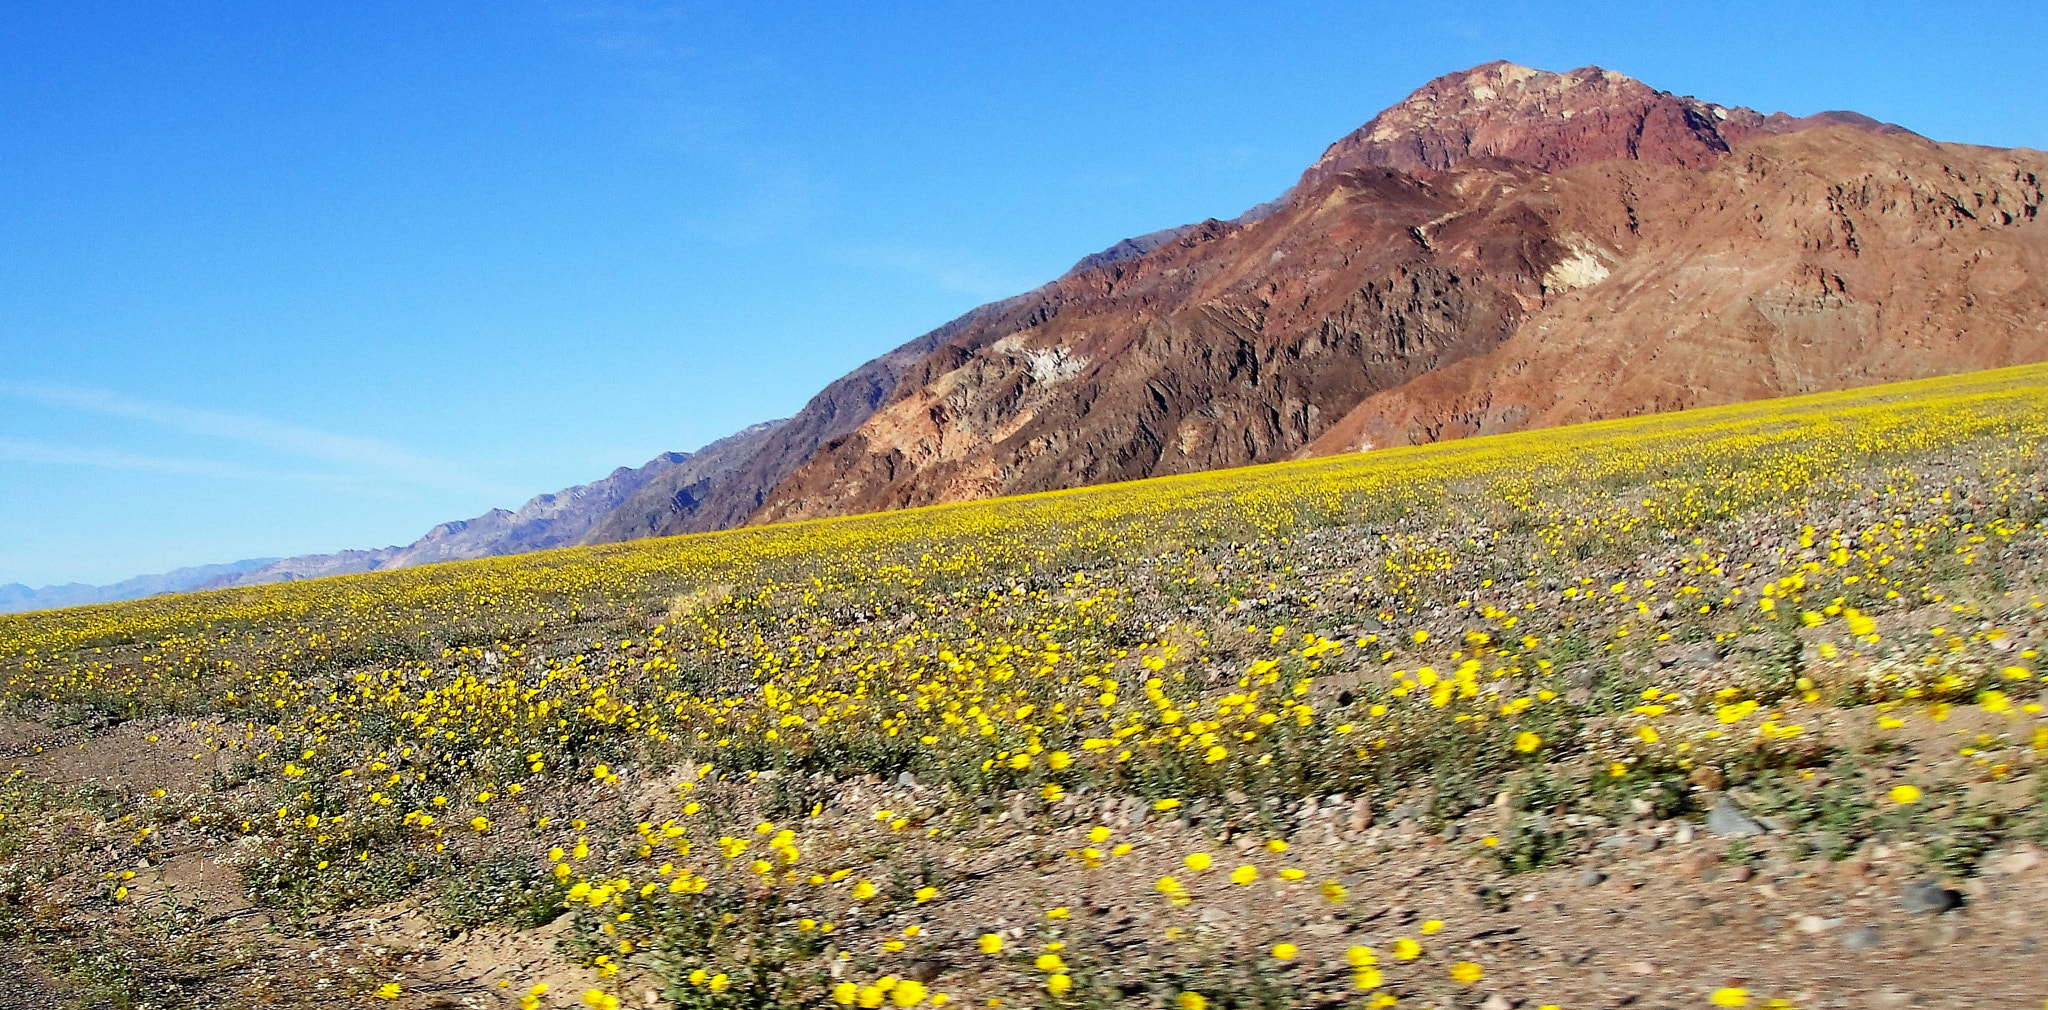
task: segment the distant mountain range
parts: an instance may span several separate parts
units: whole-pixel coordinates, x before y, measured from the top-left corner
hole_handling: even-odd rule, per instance
[[[1497,61],[1434,80],[1330,147],[1287,193],[1230,221],[1209,220],[1120,241],[1041,288],[978,308],[859,367],[822,390],[796,415],[504,510],[438,526],[408,546],[189,569],[103,587],[0,587],[0,609],[26,609],[311,577],[1019,493],[1831,389],[2048,359],[2048,224],[2041,219],[2048,155],[1938,142],[1849,111],[1794,117],[1680,97],[1596,66],[1557,74]]]
[[[189,591],[208,585],[218,579],[237,575],[273,564],[280,559],[264,558],[183,568],[162,574],[141,576],[102,586],[74,583],[33,588],[18,583],[0,584],[0,613],[68,607],[125,600],[166,593]]]

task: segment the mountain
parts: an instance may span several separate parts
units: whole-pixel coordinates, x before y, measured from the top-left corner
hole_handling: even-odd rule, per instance
[[[1323,454],[1856,386],[2048,359],[2048,229],[2038,220],[2048,157],[1830,128],[1752,142],[1712,169],[1673,178],[1630,167],[1561,181],[1554,193],[1619,206],[1628,194],[1664,193],[1663,199],[1633,201],[1625,227],[1576,230],[1577,253],[1553,268],[1557,291],[1515,333],[1492,349],[1368,397],[1318,436],[1306,452]]]
[[[0,585],[0,613],[60,608],[116,601],[190,590],[204,585],[216,579],[263,567],[277,561],[272,557],[183,568],[162,574],[142,576],[103,586],[95,586],[78,583],[48,586],[36,590],[19,583]]]
[[[717,453],[721,446],[743,436],[735,436],[707,446],[699,453],[665,452],[638,468],[620,467],[601,480],[533,497],[516,511],[494,509],[474,518],[438,524],[409,545],[292,557],[248,570],[225,574],[194,588],[210,589],[405,568],[445,561],[472,559],[575,545],[646,486],[672,472],[689,467],[702,456]]]
[[[292,581],[338,575],[357,574],[381,569],[404,548],[396,545],[371,549],[347,549],[331,554],[310,554],[275,560],[256,568],[240,572],[227,573],[192,587],[194,591],[277,582]]]
[[[748,522],[760,523],[924,505],[1858,385],[2048,359],[2048,231],[2039,216],[2048,161],[2040,152],[1940,143],[1854,113],[1769,114],[1672,95],[1599,67],[1558,74],[1497,62],[1435,80],[1330,147],[1273,208],[1121,243],[1039,290],[962,317],[852,432],[829,439],[764,496]]]
[[[734,473],[759,458],[764,448],[792,421],[783,419],[753,425],[712,443],[651,478],[596,520],[580,537],[579,543],[604,543],[692,530],[699,518],[722,508],[725,501],[754,494],[753,485],[735,486]]]

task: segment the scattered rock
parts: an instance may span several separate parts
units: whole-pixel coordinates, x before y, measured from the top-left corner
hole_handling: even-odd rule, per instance
[[[1589,691],[1597,684],[1599,677],[1598,671],[1589,666],[1579,665],[1567,669],[1565,673],[1565,681],[1568,689]]]
[[[1957,891],[1943,887],[1937,878],[1929,877],[1908,883],[1900,890],[1899,903],[1902,909],[1911,914],[1939,914],[1961,907],[1964,897]]]
[[[1511,906],[1507,895],[1495,886],[1489,884],[1480,886],[1475,893],[1476,900],[1481,907],[1493,912],[1500,912],[1505,911]]]
[[[1589,888],[1598,886],[1607,879],[1605,874],[1597,870],[1588,869],[1581,872],[1578,877],[1578,882],[1580,886]]]
[[[1868,950],[1877,947],[1881,941],[1881,931],[1876,927],[1867,925],[1846,931],[1840,938],[1841,945],[1847,950]]]
[[[1750,817],[1728,797],[1724,796],[1710,811],[1706,823],[1709,832],[1721,837],[1743,837],[1761,835],[1765,833],[1764,827]]]
[[[1796,921],[1795,927],[1799,932],[1811,935],[1816,935],[1824,933],[1840,924],[1841,920],[1837,919],[1827,919],[1814,915],[1803,915]]]
[[[1479,1006],[1479,1010],[1513,1010],[1513,1004],[1500,994],[1496,993],[1488,996]]]
[[[1374,821],[1372,804],[1369,798],[1361,796],[1355,800],[1347,825],[1350,830],[1356,832],[1367,830],[1372,826]]]

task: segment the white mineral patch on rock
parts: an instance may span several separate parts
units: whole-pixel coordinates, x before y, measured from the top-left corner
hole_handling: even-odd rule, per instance
[[[1595,254],[1584,249],[1575,249],[1571,256],[1555,264],[1546,271],[1543,280],[1546,291],[1568,291],[1592,286],[1605,280],[1610,274],[1608,266]]]
[[[1042,384],[1058,383],[1074,378],[1090,363],[1087,358],[1070,353],[1066,348],[1032,348],[1024,351],[1024,357],[1028,368],[1034,380]]]

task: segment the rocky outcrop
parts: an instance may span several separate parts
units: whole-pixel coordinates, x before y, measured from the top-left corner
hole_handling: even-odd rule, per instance
[[[905,373],[894,395],[848,436],[827,442],[768,495],[750,522],[772,522],[1025,492],[1867,383],[2048,358],[2038,182],[2048,168],[2039,154],[1944,145],[1849,112],[1794,118],[1671,95],[1597,67],[1559,75],[1497,62],[1432,82],[1331,148],[1275,208],[1122,242],[1039,291],[969,320]]]

